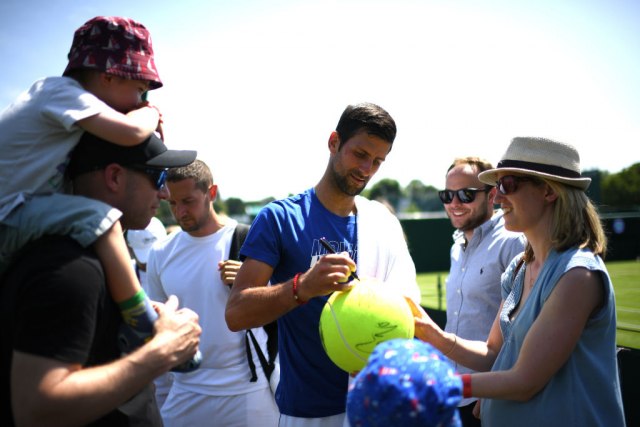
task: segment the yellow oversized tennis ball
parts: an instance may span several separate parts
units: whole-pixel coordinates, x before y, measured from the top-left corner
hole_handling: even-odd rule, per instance
[[[414,318],[408,303],[392,284],[384,284],[374,279],[353,280],[354,285],[347,291],[332,293],[321,313],[319,329],[322,343],[329,358],[339,367],[347,372],[351,373],[361,370],[365,365],[369,356],[377,344],[395,338],[414,338]]]

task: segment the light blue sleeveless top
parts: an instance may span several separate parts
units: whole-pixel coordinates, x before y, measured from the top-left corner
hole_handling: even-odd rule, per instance
[[[509,317],[521,299],[524,280],[525,265],[513,277],[518,263],[522,256],[515,257],[502,278],[502,296],[505,301],[500,316],[500,325],[504,343],[491,371],[506,371],[514,366],[527,334],[562,275],[571,269],[580,267],[601,273],[604,284],[604,306],[590,318],[576,346],[566,364],[557,372],[540,392],[527,402],[521,402],[498,399],[483,399],[481,411],[482,424],[489,427],[500,426],[542,426],[546,427],[591,426],[625,426],[616,355],[616,318],[614,293],[610,278],[602,259],[587,250],[573,248],[561,253],[551,251],[528,298],[513,321]]]

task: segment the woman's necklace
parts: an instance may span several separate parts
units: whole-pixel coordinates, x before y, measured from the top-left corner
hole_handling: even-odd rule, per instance
[[[529,289],[532,289],[536,279],[539,272],[539,267],[538,270],[535,274],[534,271],[534,267],[533,260],[532,263],[530,265],[529,277],[529,281],[528,285]]]

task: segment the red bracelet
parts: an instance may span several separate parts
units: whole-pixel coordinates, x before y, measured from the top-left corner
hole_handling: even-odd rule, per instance
[[[463,387],[463,398],[467,398],[472,397],[471,390],[471,374],[462,374],[461,376]]]
[[[298,292],[298,288],[299,278],[302,273],[298,273],[294,276],[293,281],[293,286],[292,288],[293,296],[298,305],[303,305],[308,301],[304,301],[299,297]]]

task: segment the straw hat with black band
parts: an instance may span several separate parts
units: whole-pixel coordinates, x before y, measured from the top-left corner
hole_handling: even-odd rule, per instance
[[[559,182],[585,191],[591,183],[591,178],[581,176],[580,161],[579,153],[573,145],[544,138],[532,137],[515,137],[511,142],[505,153],[496,168],[482,172],[477,176],[482,183],[495,186],[499,172],[511,172],[521,175],[529,175]]]

